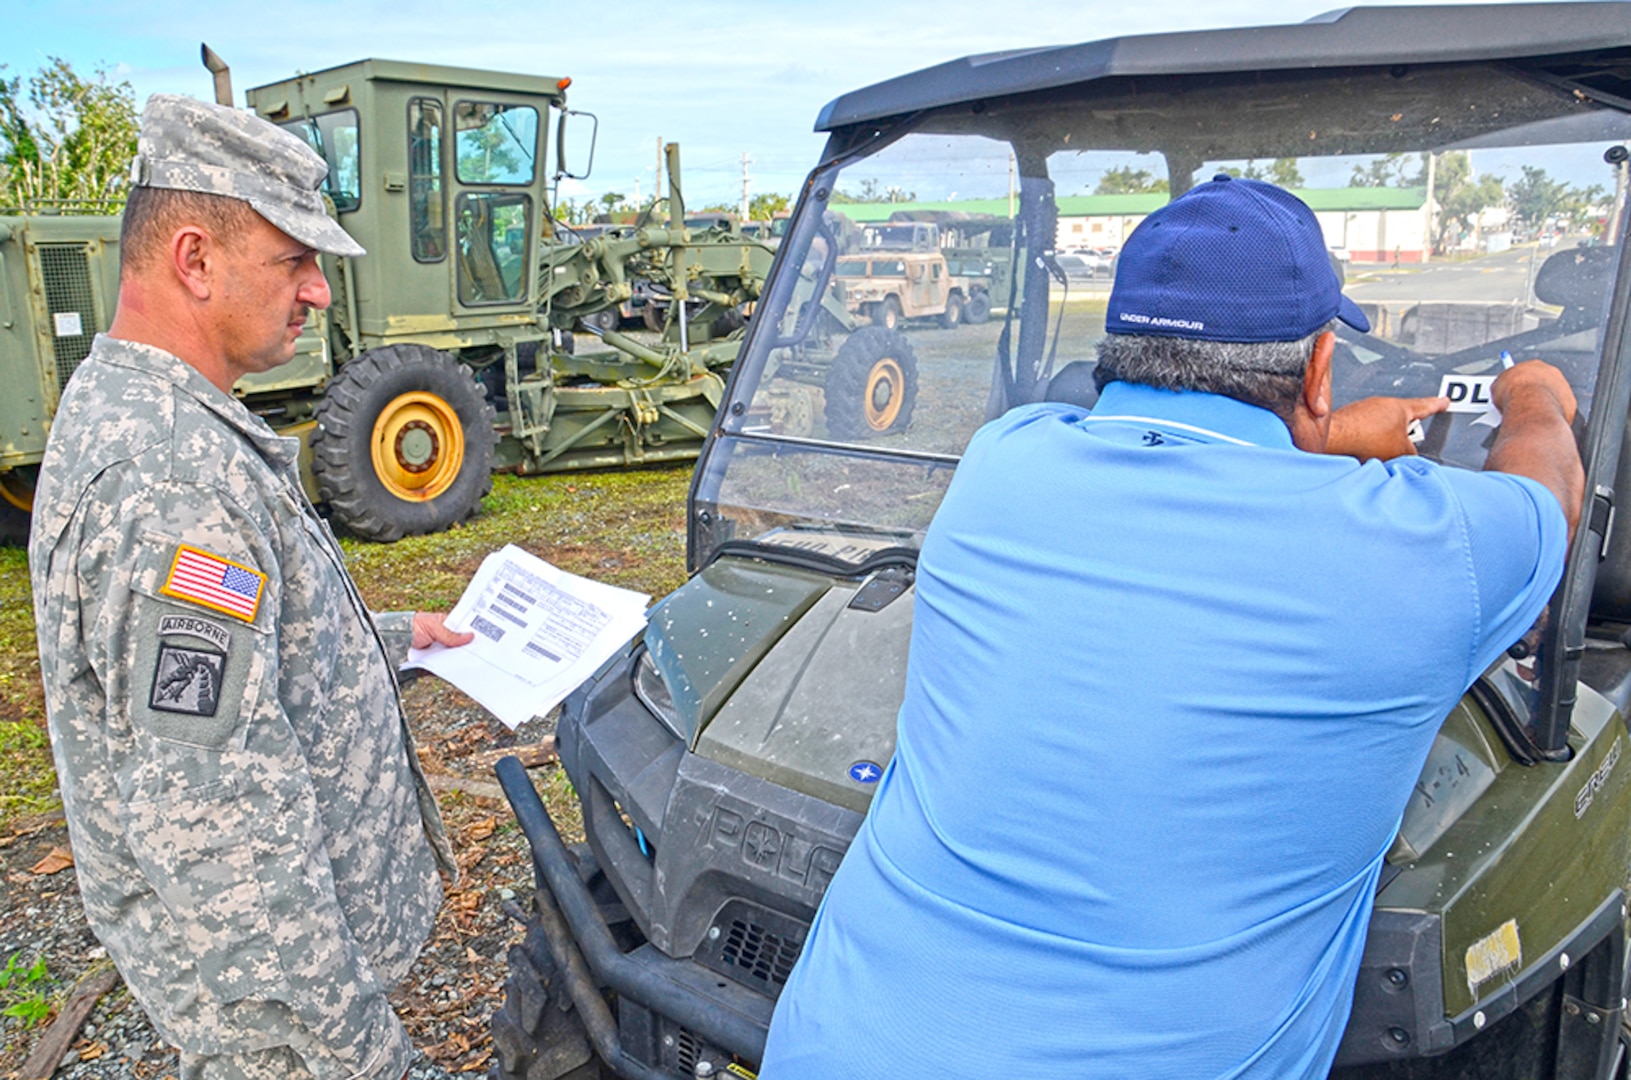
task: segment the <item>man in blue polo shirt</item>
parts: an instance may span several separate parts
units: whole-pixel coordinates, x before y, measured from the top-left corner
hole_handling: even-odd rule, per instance
[[[1381,862],[1440,721],[1475,677],[1532,624],[1557,584],[1584,482],[1570,427],[1575,399],[1558,371],[1534,360],[1506,370],[1493,389],[1504,419],[1481,475],[1414,458],[1406,424],[1445,407],[1443,399],[1371,399],[1333,412],[1330,376],[1334,318],[1366,331],[1366,318],[1340,292],[1312,212],[1280,188],[1219,175],[1149,216],[1124,246],[1097,370],[1102,393],[1093,411],[1053,403],[1013,409],[974,436],[919,558],[913,641],[896,753],[864,825],[834,879],[772,1023],[763,1080],[829,1080],[884,1068],[891,1077],[1322,1078],[1346,1021]]]

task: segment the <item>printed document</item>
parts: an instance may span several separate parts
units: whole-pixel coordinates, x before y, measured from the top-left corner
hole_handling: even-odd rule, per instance
[[[439,645],[411,650],[405,667],[428,670],[459,687],[513,729],[534,716],[547,714],[643,628],[649,596],[571,575],[511,544],[485,559],[445,623],[451,629],[476,635],[470,644],[452,649]]]

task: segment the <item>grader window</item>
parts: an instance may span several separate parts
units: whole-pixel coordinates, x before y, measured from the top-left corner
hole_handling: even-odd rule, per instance
[[[327,163],[329,169],[323,188],[334,203],[337,211],[343,213],[356,210],[360,205],[359,122],[357,110],[347,109],[292,121],[279,125],[304,139]]]
[[[447,238],[444,189],[442,179],[443,111],[440,101],[424,98],[415,98],[410,101],[408,115],[410,216],[411,246],[414,259],[421,262],[438,262],[445,258]]]
[[[455,105],[457,175],[460,182],[467,184],[530,185],[534,178],[536,149],[538,141],[538,113],[530,106],[461,101]]]
[[[469,306],[513,302],[522,299],[527,287],[527,239],[530,232],[531,197],[523,194],[462,193],[457,199],[458,289],[460,303]]]

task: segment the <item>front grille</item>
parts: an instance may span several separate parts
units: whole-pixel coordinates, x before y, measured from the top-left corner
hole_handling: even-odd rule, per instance
[[[800,954],[807,935],[807,927],[798,920],[740,900],[731,900],[721,908],[696,955],[698,962],[751,988],[775,998],[787,980]]]
[[[676,1043],[676,1062],[684,1076],[694,1076],[696,1063],[703,1057],[704,1043],[687,1029],[682,1027],[678,1029]]]
[[[89,351],[98,326],[91,283],[89,262],[85,246],[78,244],[42,244],[37,248],[50,321],[49,330],[52,336],[58,389],[62,389]],[[71,328],[71,319],[58,320],[59,316],[77,316],[79,333],[63,336],[58,330]]]
[[[722,954],[725,961],[739,968],[747,978],[777,986],[784,985],[800,953],[803,942],[791,941],[755,923],[733,919]]]

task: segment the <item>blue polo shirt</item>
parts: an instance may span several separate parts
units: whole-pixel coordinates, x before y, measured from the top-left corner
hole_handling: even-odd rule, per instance
[[[1229,398],[1112,383],[1092,411],[1053,403],[1019,408],[982,428],[970,444],[920,553],[910,664],[895,753],[865,823],[833,881],[771,1026],[763,1080],[825,1080],[883,1069],[892,1077],[1316,1078],[1325,1076],[1345,1025],[1381,862],[1438,726],[1467,685],[1538,617],[1562,572],[1567,524],[1553,495],[1530,480],[1440,467],[1416,458],[1369,463],[1296,451],[1278,417]]]

